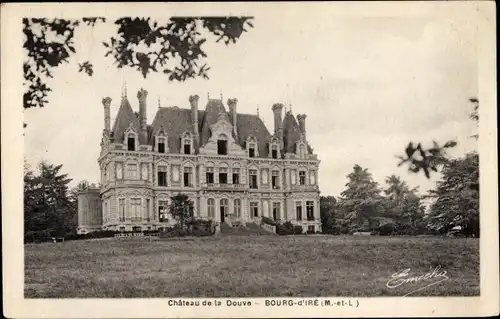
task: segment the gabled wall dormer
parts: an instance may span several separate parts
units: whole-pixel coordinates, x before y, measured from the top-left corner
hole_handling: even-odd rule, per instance
[[[251,158],[259,156],[258,143],[257,139],[253,136],[252,135],[248,137],[245,144],[246,144],[246,155]]]
[[[163,128],[160,128],[155,135],[155,146],[154,148],[155,152],[162,154],[164,153],[168,153],[169,151],[168,141],[168,137]]]
[[[269,143],[269,150],[268,157],[270,158],[277,159],[281,158],[280,145],[278,138],[277,139],[274,135],[270,140]]]
[[[194,154],[193,135],[188,130],[181,135],[181,146],[180,153],[183,154]]]
[[[211,136],[205,145],[200,149],[200,153],[209,154],[219,155],[223,156],[230,155],[242,156],[245,155],[245,152],[240,145],[237,144],[234,138],[232,133],[233,127],[226,112],[219,113],[217,122],[210,126]]]
[[[125,147],[125,150],[132,151],[136,151],[138,150],[139,142],[139,135],[137,131],[134,128],[132,123],[131,122],[129,126],[127,129],[124,133],[124,139],[123,143]]]

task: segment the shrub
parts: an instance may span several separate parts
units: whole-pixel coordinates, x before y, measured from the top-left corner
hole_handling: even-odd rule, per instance
[[[280,235],[291,235],[295,233],[294,225],[289,221],[284,222],[286,223],[276,225],[276,233]]]

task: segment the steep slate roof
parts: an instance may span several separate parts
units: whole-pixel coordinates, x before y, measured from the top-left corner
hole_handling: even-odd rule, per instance
[[[263,122],[257,115],[247,114],[237,114],[237,122],[238,142],[242,147],[246,147],[245,144],[247,138],[252,135],[257,139],[258,143],[258,147],[259,157],[268,157],[268,143],[270,139],[271,135]]]
[[[159,107],[151,125],[147,126],[148,137],[147,144],[154,145],[154,136],[161,127],[168,136],[168,143],[170,151],[174,153],[180,153],[181,147],[181,135],[187,131],[193,134],[191,109],[174,107]],[[258,142],[259,157],[268,157],[268,144],[272,136],[261,119],[257,115],[237,113],[237,135],[236,142],[244,148],[246,141],[249,136],[254,136]],[[198,110],[198,117],[200,141],[201,146],[205,144],[209,139],[211,135],[210,126],[218,121],[219,112],[227,112],[221,99],[210,99],[206,106],[205,111]],[[113,128],[114,137],[116,142],[122,142],[125,130],[128,128],[130,122],[139,133],[139,120],[133,111],[129,102],[125,96],[122,100]],[[286,152],[295,152],[295,143],[300,140],[301,134],[299,126],[297,121],[289,110],[285,115],[283,122],[284,148]],[[227,115],[230,122],[232,122],[232,115],[229,111]],[[198,143],[195,143],[196,153],[198,150]],[[146,144],[142,140],[140,144]]]
[[[137,117],[134,113],[130,104],[127,97],[122,97],[121,103],[114,123],[112,131],[113,133],[113,137],[116,142],[122,143],[124,139],[124,134],[131,122],[137,133],[139,133],[140,126],[139,121]],[[147,142],[140,140],[139,142],[143,144]]]
[[[293,114],[289,110],[285,115],[283,122],[284,131],[283,129],[284,144],[284,148],[286,153],[295,153],[296,142],[300,140],[301,136],[301,132],[297,121]]]

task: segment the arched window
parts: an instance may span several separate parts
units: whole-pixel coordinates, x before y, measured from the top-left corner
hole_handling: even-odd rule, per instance
[[[208,218],[213,219],[214,219],[215,215],[215,200],[213,198],[209,198],[207,201],[207,212]]]
[[[235,199],[234,202],[234,215],[237,217],[241,217],[241,199]]]

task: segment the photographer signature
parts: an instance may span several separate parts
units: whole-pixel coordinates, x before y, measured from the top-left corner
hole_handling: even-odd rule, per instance
[[[410,292],[403,296],[407,296],[413,293],[424,289],[442,282],[448,280],[447,271],[445,270],[441,270],[441,266],[439,265],[431,271],[421,275],[415,276],[411,276],[410,273],[411,269],[409,268],[397,272],[393,274],[386,284],[387,287],[391,289],[399,287],[409,283],[428,282],[432,279],[439,279],[438,281],[434,281],[424,286]]]

